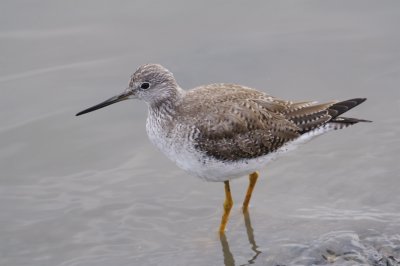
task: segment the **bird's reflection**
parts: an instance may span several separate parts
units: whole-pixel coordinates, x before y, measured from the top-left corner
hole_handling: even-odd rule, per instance
[[[221,232],[220,236],[220,240],[222,248],[224,259],[224,265],[227,266],[233,266],[235,265],[235,261],[233,256],[230,250],[228,242],[225,234]]]
[[[251,224],[250,216],[248,211],[244,213],[244,218],[247,234],[249,242],[251,246],[251,248],[255,254],[254,255],[248,262],[250,263],[248,264],[254,264],[255,261],[261,252],[261,251],[258,250],[258,247],[255,241],[254,235],[254,231]]]
[[[261,251],[259,251],[254,236],[254,231],[252,227],[251,222],[250,216],[248,211],[247,211],[245,212],[244,213],[244,218],[248,240],[251,246],[251,250],[255,253],[254,254],[252,258],[248,260],[248,263],[242,265],[249,265],[254,264]],[[220,234],[220,240],[222,248],[224,259],[224,265],[227,266],[234,266],[235,264],[234,256],[230,250],[229,244],[225,234]]]

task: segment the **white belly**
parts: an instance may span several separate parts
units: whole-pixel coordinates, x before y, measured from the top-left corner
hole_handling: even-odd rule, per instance
[[[146,127],[149,138],[151,142],[179,167],[186,171],[191,175],[195,176],[207,181],[220,182],[236,178],[247,175],[262,168],[270,161],[275,159],[285,152],[295,149],[301,144],[306,142],[314,137],[334,129],[328,124],[318,129],[309,132],[286,144],[276,151],[263,156],[251,159],[246,159],[234,161],[225,161],[217,160],[211,157],[206,156],[205,153],[195,149],[195,144],[193,140],[185,137],[181,133],[187,129],[180,128],[175,128],[174,131],[168,133],[164,131],[162,127],[150,127],[148,122]]]

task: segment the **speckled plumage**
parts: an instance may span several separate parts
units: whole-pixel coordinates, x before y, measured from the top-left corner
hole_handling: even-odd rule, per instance
[[[312,101],[296,102],[282,100],[251,88],[234,84],[213,84],[201,86],[187,91],[180,88],[171,72],[159,65],[153,64],[140,66],[132,76],[128,87],[123,95],[127,98],[136,98],[147,102],[149,112],[146,127],[149,138],[154,144],[180,167],[192,174],[209,181],[223,181],[250,173],[262,167],[268,162],[279,154],[296,146],[316,136],[334,129],[342,128],[365,120],[342,118],[338,116],[362,102],[366,99],[359,98],[337,103],[333,102],[318,104]],[[99,105],[84,111],[79,114],[97,109],[109,104],[107,101]],[[141,88],[144,83],[149,83],[149,88]],[[112,98],[114,102],[118,100]]]
[[[247,212],[252,193],[258,177],[257,171],[279,155],[294,148],[316,136],[366,120],[339,117],[345,112],[366,100],[361,98],[344,101],[319,104],[315,102],[293,102],[279,99],[262,92],[243,86],[225,83],[205,85],[186,91],[179,87],[172,73],[160,65],[154,64],[140,66],[132,76],[128,87],[123,93],[76,114],[84,114],[123,100],[134,98],[147,102],[148,114],[146,125],[146,131],[151,142],[180,167],[191,174],[208,181],[224,182],[225,192],[224,210],[219,229],[219,233],[224,233],[233,204],[229,180],[244,175],[249,175],[249,184],[242,207],[243,212]]]

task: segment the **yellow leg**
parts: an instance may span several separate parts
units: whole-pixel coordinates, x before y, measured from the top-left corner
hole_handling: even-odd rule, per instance
[[[252,193],[256,183],[258,176],[258,172],[253,172],[253,173],[249,175],[249,184],[245,198],[243,204],[243,212],[247,212],[249,203],[251,198]]]
[[[233,205],[233,202],[230,189],[229,181],[224,181],[225,187],[225,195],[226,195],[223,207],[224,207],[224,212],[221,221],[219,232],[223,234],[225,230],[225,228],[229,218],[229,214],[231,209]]]

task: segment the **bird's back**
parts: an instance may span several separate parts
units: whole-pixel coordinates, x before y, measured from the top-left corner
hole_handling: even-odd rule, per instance
[[[301,102],[294,102],[282,100],[250,88],[238,85],[221,83],[198,87],[187,92],[178,108],[179,112],[176,122],[188,125],[193,125],[199,131],[195,143],[196,149],[215,159],[225,161],[233,161],[260,157],[277,150],[285,144],[300,137],[301,135],[321,127],[334,120],[340,114],[361,103],[365,99],[355,99],[345,102],[338,103],[332,102],[320,104],[311,101]],[[336,121],[344,126],[357,121],[340,121]]]

